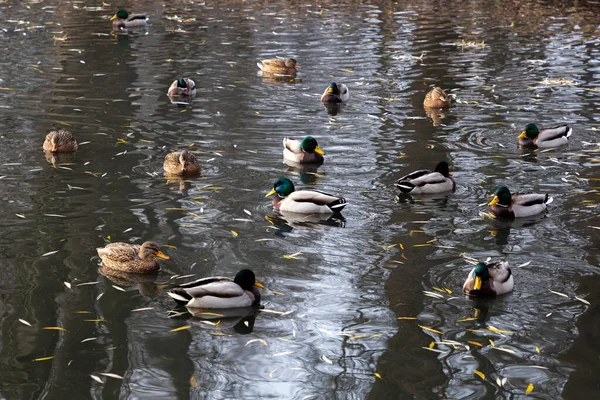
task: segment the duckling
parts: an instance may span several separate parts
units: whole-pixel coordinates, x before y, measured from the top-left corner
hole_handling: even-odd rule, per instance
[[[76,140],[72,134],[66,130],[61,129],[51,131],[46,135],[45,140],[43,144],[43,150],[47,152],[57,153],[64,152],[72,152],[78,150],[78,145]]]
[[[283,139],[283,145],[284,149],[283,153],[284,159],[298,163],[323,163],[324,159],[323,156],[325,153],[318,145],[317,140],[310,136],[306,136],[302,141],[286,138]]]
[[[424,102],[424,108],[440,108],[442,109],[451,107],[451,99],[444,90],[439,87],[435,87],[427,93]]]
[[[519,146],[524,147],[552,148],[567,144],[572,132],[572,128],[566,125],[559,126],[552,128],[544,129],[540,130],[536,124],[529,123],[517,138]]]
[[[493,296],[505,294],[513,290],[514,284],[514,279],[511,270],[508,266],[508,262],[504,261],[500,261],[487,264],[480,262],[471,270],[463,286],[463,291],[470,295],[479,296]]]
[[[332,82],[330,86],[326,89],[321,97],[321,102],[326,103],[338,103],[345,102],[349,100],[349,91],[348,87],[344,84],[339,84],[339,85],[334,82]]]
[[[159,270],[159,265],[155,258],[156,257],[167,260],[171,258],[160,251],[159,247],[155,242],[146,241],[141,246],[122,242],[109,243],[103,248],[96,248],[97,252],[102,261],[103,266],[124,272],[147,273]]]
[[[273,188],[265,197],[277,194],[272,203],[274,208],[284,211],[296,213],[313,214],[340,213],[347,204],[346,199],[317,191],[309,190],[304,190],[296,191],[292,182],[288,179],[283,177],[277,179],[274,184]]]
[[[455,190],[456,184],[449,171],[449,165],[444,161],[440,161],[433,172],[426,170],[421,170],[415,171],[397,180],[395,184],[402,193],[421,194],[429,194],[449,192]]]
[[[196,86],[194,81],[190,78],[179,78],[173,82],[168,89],[168,96],[194,96],[196,93]]]
[[[257,62],[257,66],[264,72],[271,74],[282,75],[295,76],[298,69],[301,69],[301,67],[294,58],[289,58],[285,60],[279,59],[267,59]]]
[[[191,308],[201,308],[222,309],[247,307],[255,305],[260,302],[260,293],[257,288],[263,288],[265,287],[256,280],[254,272],[248,269],[243,269],[236,274],[234,279],[220,276],[204,278],[178,286],[169,291],[168,295],[174,299],[178,303]]]
[[[195,155],[186,149],[182,150],[184,151],[173,152],[166,155],[164,161],[163,168],[166,174],[181,175],[192,175],[199,174],[201,170],[199,163]]]
[[[129,14],[125,9],[120,9],[109,19],[112,21],[114,30],[133,28],[146,26],[147,20],[147,15],[139,13],[137,14]]]
[[[496,217],[510,219],[517,218],[532,217],[544,212],[548,204],[552,203],[553,198],[547,194],[512,194],[507,187],[502,186],[496,189],[493,200],[489,202],[489,211]]]

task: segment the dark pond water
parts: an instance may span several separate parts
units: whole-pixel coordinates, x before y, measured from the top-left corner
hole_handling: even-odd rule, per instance
[[[103,4],[99,1],[8,1],[0,2],[0,120],[2,125],[0,147],[0,397],[9,399],[54,398],[205,398],[276,399],[519,398],[533,387],[530,396],[544,399],[598,397],[600,364],[599,173],[600,8],[597,2],[486,1],[382,2],[244,2],[152,1]],[[267,313],[209,320],[170,313],[175,304],[164,293],[172,284],[215,274],[232,276],[242,267],[251,267],[266,286],[262,303]],[[298,187],[312,187],[345,196],[351,204],[344,211],[345,220],[300,221],[278,217],[264,195],[278,176],[290,177]],[[161,273],[142,282],[100,273],[95,249],[110,241],[158,241],[172,260],[161,262]],[[480,218],[491,193],[502,183],[518,191],[548,192],[555,198],[545,219],[504,225]],[[478,302],[461,294],[462,283],[471,266],[463,257],[508,259],[517,280],[513,294]],[[448,160],[458,184],[456,194],[439,198],[395,198],[394,180],[415,169],[432,168],[440,160]],[[529,121],[547,125],[571,123],[575,130],[569,146],[546,152],[521,151],[515,137]],[[281,140],[285,136],[314,135],[328,155],[318,173],[294,170],[282,162]],[[161,173],[166,152],[185,147],[196,151],[204,169],[201,177],[184,181],[168,180]],[[40,148],[46,131],[60,126],[72,130],[82,145],[73,156],[49,164]],[[296,57],[303,67],[295,82],[276,82],[257,75],[256,60],[274,57]],[[109,17],[120,7],[149,13],[149,27],[127,35],[111,35]],[[330,81],[347,83],[352,96],[336,116],[328,115],[318,98]],[[457,105],[446,112],[427,115],[421,106],[426,92],[434,84],[452,91]],[[177,76],[193,77],[199,90],[191,104],[171,104],[165,91]]]

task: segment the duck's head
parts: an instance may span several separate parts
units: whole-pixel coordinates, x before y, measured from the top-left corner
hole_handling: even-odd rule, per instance
[[[167,260],[171,259],[170,257],[161,252],[158,245],[153,242],[147,241],[142,244],[139,251],[139,255],[140,259],[144,260],[149,259],[156,257]]]
[[[488,267],[485,263],[479,262],[474,268],[470,276],[475,280],[473,290],[480,290],[483,283],[487,282],[490,278]]]
[[[193,154],[186,149],[184,149],[184,150],[180,152],[179,159],[179,164],[181,165],[181,169],[184,174],[189,166],[189,165],[193,163],[195,158]]]
[[[539,134],[539,129],[537,125],[532,123],[528,124],[527,124],[525,128],[517,138],[522,139],[526,137],[530,139],[532,139],[536,138]]]
[[[127,11],[123,9],[119,9],[110,19],[112,21],[118,18],[121,19],[127,19],[129,14],[128,13]]]
[[[297,62],[296,60],[292,58],[289,58],[285,60],[285,66],[288,68],[292,68],[301,69],[301,66],[297,64]]]
[[[334,82],[332,82],[326,91],[327,93],[339,96],[340,95],[340,91],[338,85]]]
[[[498,187],[494,194],[494,198],[489,203],[490,206],[497,204],[501,206],[509,207],[512,201],[512,199],[511,194],[508,188],[504,186]]]
[[[306,136],[301,142],[300,146],[303,151],[309,153],[316,153],[320,155],[324,155],[325,153],[318,145],[317,140],[314,138],[310,136]]]
[[[442,161],[438,163],[435,169],[435,172],[437,172],[441,174],[446,177],[452,176],[452,175],[449,171],[449,166],[447,162],[443,161]]]
[[[295,189],[293,183],[288,179],[283,177],[278,179],[274,182],[273,189],[264,197],[268,197],[272,195],[277,194],[278,196],[283,198],[294,192]]]
[[[260,288],[264,288],[264,286],[256,280],[255,275],[252,270],[248,269],[242,269],[235,275],[234,282],[238,284],[241,288],[247,291],[252,291],[252,287],[255,286]]]

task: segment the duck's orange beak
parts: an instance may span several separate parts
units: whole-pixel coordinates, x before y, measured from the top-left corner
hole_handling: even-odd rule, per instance
[[[333,88],[329,87],[327,90],[327,93],[333,93]]]
[[[516,138],[521,139],[526,137],[526,131],[524,131],[526,130],[522,131],[520,135]]]
[[[476,275],[474,285],[474,290],[479,290],[481,289],[482,281],[480,277]]]
[[[264,285],[257,281],[255,281],[254,286],[258,287],[259,288],[263,289],[265,288]]]
[[[264,196],[267,197],[268,197],[273,195],[277,193],[276,192],[274,188],[269,192],[269,193]]]
[[[171,258],[160,251],[159,250],[156,254],[156,257],[158,257],[162,259],[168,260]]]
[[[500,201],[499,200],[498,196],[494,196],[494,198],[487,204],[491,206],[496,204]]]
[[[325,155],[325,153],[318,145],[315,149],[315,153],[319,154],[320,155]]]
[[[112,21],[118,18],[116,12],[110,19],[110,21]]]

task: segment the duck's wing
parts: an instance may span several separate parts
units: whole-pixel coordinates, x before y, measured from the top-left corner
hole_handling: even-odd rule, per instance
[[[349,90],[346,84],[340,84],[339,87],[340,93],[340,97],[343,103],[344,102],[349,100]]]
[[[538,205],[546,204],[550,204],[553,200],[553,198],[547,194],[512,194],[512,202],[513,206],[518,205],[516,206],[528,207]]]
[[[127,21],[142,20],[147,20],[147,15],[142,13],[138,13],[134,14],[129,14],[127,20]]]
[[[186,304],[194,298],[198,298],[208,296],[227,298],[242,296],[244,291],[241,287],[230,278],[224,277],[209,277],[190,282],[171,289],[168,294],[173,298],[180,303]]]
[[[261,61],[262,66],[261,69],[278,68],[285,68],[285,60],[275,59],[267,59]]]
[[[418,170],[410,173],[400,178],[396,181],[397,183],[403,181],[416,179],[423,176],[431,173],[431,170],[427,170],[423,169],[425,170]]]
[[[119,263],[125,263],[130,262],[138,257],[140,246],[117,242],[118,243],[111,243],[107,244],[104,248],[97,248],[97,252],[100,257],[107,260],[112,261]]]
[[[283,147],[293,153],[299,154],[302,153],[301,144],[299,140],[287,138],[283,138]]]
[[[293,192],[283,200],[288,199],[300,205],[298,210],[287,210],[292,211],[304,212],[299,209],[305,209],[307,205],[323,206],[334,212],[340,212],[347,205],[347,201],[343,198],[322,192],[310,190],[301,190]]]
[[[550,141],[561,138],[567,138],[571,136],[572,132],[572,128],[566,125],[562,125],[564,126],[559,126],[552,128],[543,129],[538,136],[538,140],[546,141]]]

